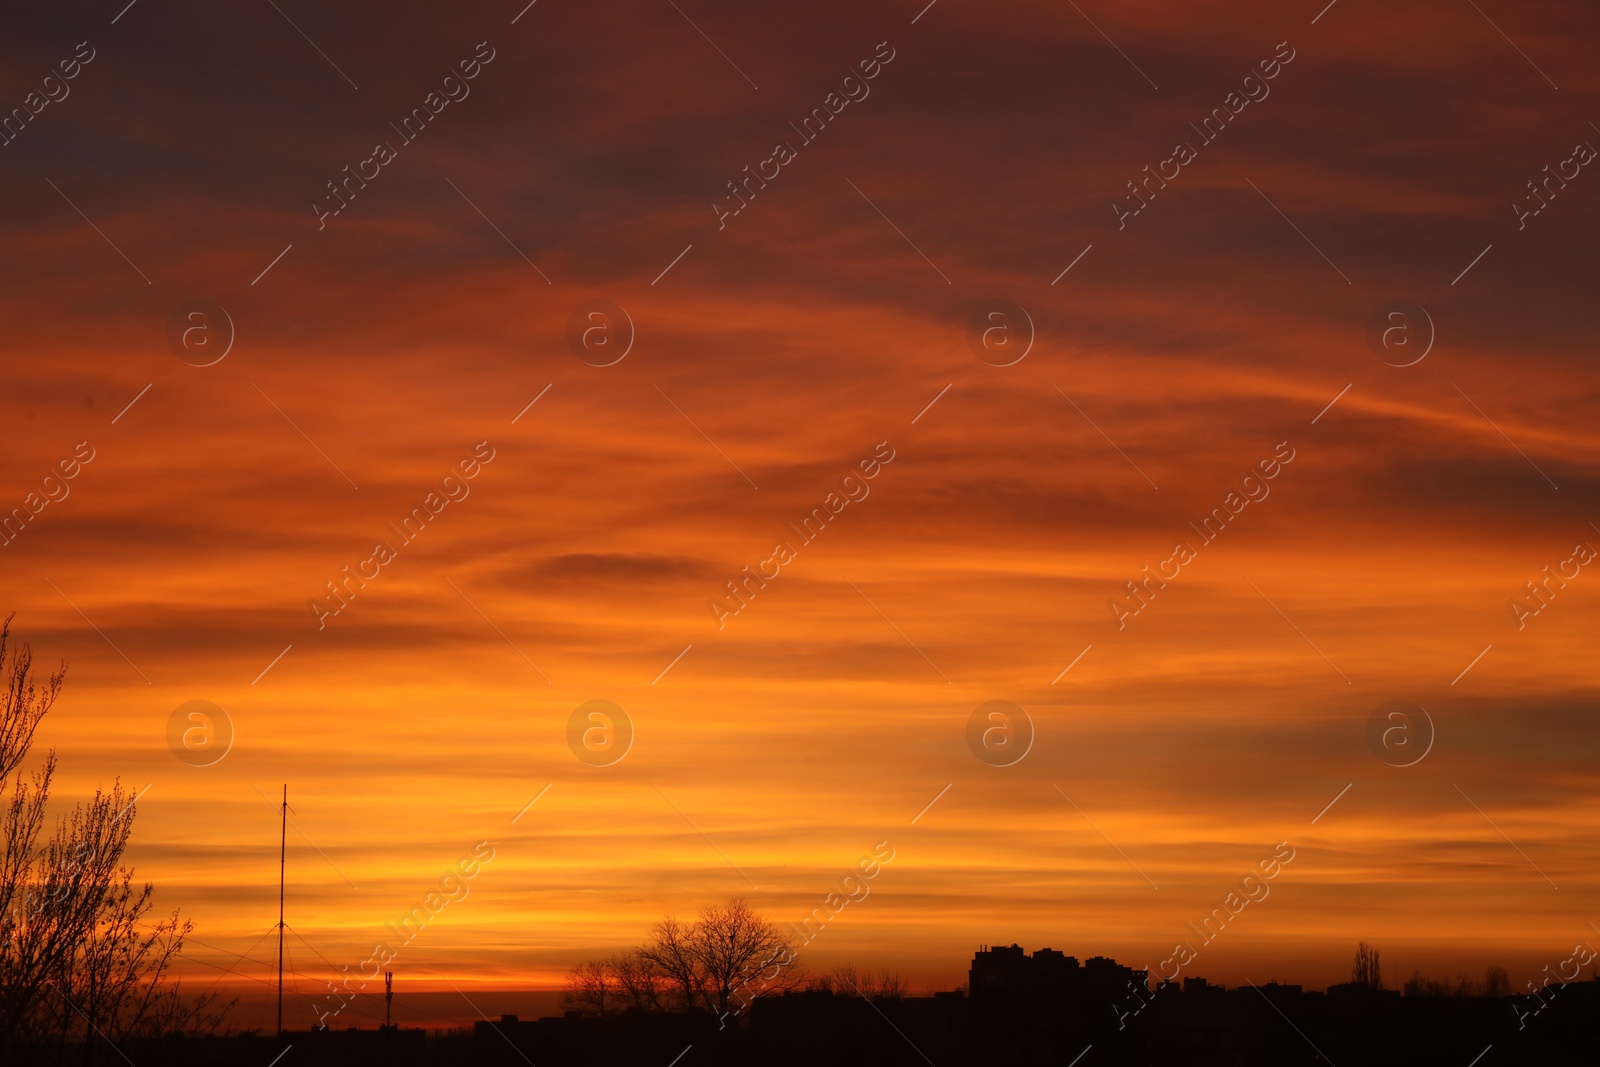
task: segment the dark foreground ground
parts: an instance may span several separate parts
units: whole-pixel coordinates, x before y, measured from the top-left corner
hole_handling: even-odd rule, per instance
[[[723,1029],[712,1016],[644,1014],[482,1022],[471,1029],[431,1033],[407,1029],[318,1031],[145,1043],[93,1050],[93,1062],[148,1067],[286,1067],[381,1064],[395,1067],[532,1065],[536,1067],[754,1065],[776,1067],[846,1063],[948,1067],[1049,1064],[1064,1067],[1172,1064],[1225,1067],[1332,1064],[1342,1067],[1479,1067],[1595,1065],[1600,1062],[1600,980],[1545,989],[1543,997],[1401,997],[1391,992],[1339,991],[1310,994],[1292,986],[1160,990],[1138,1011],[1138,1002],[1023,994],[974,1001],[958,993],[873,1001],[838,993],[794,993],[757,1000],[743,1018]],[[82,1048],[64,1050],[63,1063],[85,1063]]]

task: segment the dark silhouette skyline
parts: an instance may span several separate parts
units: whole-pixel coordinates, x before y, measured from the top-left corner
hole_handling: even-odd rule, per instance
[[[848,1055],[862,1063],[948,1067],[1025,1064],[1120,1065],[1175,1063],[1204,1067],[1329,1064],[1389,1067],[1465,1067],[1491,1051],[1494,1064],[1557,1066],[1593,1062],[1600,1049],[1600,978],[1582,972],[1575,954],[1524,994],[1486,993],[1481,985],[1414,978],[1389,989],[1372,969],[1379,951],[1364,944],[1358,948],[1351,980],[1320,991],[1276,981],[1227,987],[1197,975],[1149,983],[1149,972],[1100,955],[1081,959],[1050,946],[1031,950],[1015,944],[979,947],[971,957],[966,988],[915,996],[892,984],[889,992],[866,993],[857,971],[844,982],[825,976],[753,998],[745,1012],[719,1014],[696,1002],[679,1011],[633,1003],[616,1010],[576,1009],[531,1020],[512,1014],[431,1030],[397,1024],[126,1042],[120,1048],[133,1062],[201,1066],[282,1059],[284,1064],[501,1065],[532,1063],[542,1067],[590,1067],[627,1063],[672,1065],[813,1064]],[[404,992],[394,999],[395,1015],[415,1019]]]

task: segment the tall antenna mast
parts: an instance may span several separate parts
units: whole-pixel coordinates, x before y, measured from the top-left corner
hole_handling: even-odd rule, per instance
[[[393,997],[392,986],[392,980],[393,976],[392,971],[385,971],[386,992],[385,996],[386,1004],[385,1028],[392,1027],[392,1001]]]
[[[283,802],[281,810],[280,843],[280,916],[278,926],[278,981],[277,1032],[280,1037],[283,1033],[283,962],[284,940],[284,891],[286,850],[287,785],[283,785]]]

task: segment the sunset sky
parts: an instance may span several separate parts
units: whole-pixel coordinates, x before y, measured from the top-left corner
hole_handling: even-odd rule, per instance
[[[1506,964],[1515,987],[1600,934],[1595,655],[1600,579],[1579,561],[1600,545],[1595,304],[1600,12],[1581,3],[1432,0],[1414,4],[828,2],[757,7],[718,0],[330,6],[102,1],[22,5],[0,37],[0,108],[20,108],[1,144],[0,483],[0,606],[41,663],[69,662],[67,688],[38,735],[59,757],[58,807],[119,780],[141,798],[130,860],[197,928],[181,972],[253,995],[274,966],[280,789],[289,784],[287,919],[300,990],[363,958],[480,841],[494,856],[390,966],[412,990],[555,988],[573,964],[640,941],[654,920],[739,894],[777,922],[799,921],[881,840],[896,857],[801,955],[809,968],[888,965],[921,989],[956,988],[977,945],[1015,942],[1153,967],[1186,940],[1213,981],[1342,982],[1358,940],[1380,947],[1386,980]],[[1435,737],[1420,763],[1391,767],[1367,742],[1373,711],[1396,699],[1426,708]],[[999,699],[1026,709],[1035,740],[1014,765],[992,766],[967,745],[973,709]],[[591,767],[568,746],[569,716],[591,699],[624,709],[634,743],[613,766]],[[169,746],[169,718],[192,699],[225,709],[234,743],[215,765],[194,767]],[[1296,858],[1210,945],[1189,930],[1282,841]],[[195,300],[227,311],[233,346],[178,355]],[[631,348],[579,351],[597,300],[626,312]],[[335,616],[313,606],[379,544],[394,554]],[[725,583],[766,566],[782,541],[793,555],[735,616]],[[1181,542],[1193,555],[1135,616],[1125,584],[1165,567]],[[989,310],[1022,307],[1033,330],[1008,318],[1010,349],[980,343]],[[1385,347],[1372,322],[1400,303],[1411,348]],[[809,544],[790,529],[831,497],[837,513]],[[433,494],[437,513],[409,543],[392,528]],[[730,181],[772,173],[735,216]],[[1209,543],[1193,529],[1215,508],[1239,511]],[[1542,610],[1524,587],[1554,572]]]

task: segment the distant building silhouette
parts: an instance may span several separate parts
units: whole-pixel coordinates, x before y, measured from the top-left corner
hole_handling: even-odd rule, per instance
[[[981,947],[974,956],[968,974],[968,989],[974,1004],[985,1006],[1006,1002],[1027,1004],[1043,1000],[1056,1002],[1097,997],[1113,999],[1126,995],[1131,987],[1146,988],[1149,972],[1120,965],[1114,960],[1099,955],[1080,963],[1077,958],[1047,947],[1029,954],[1017,944],[1003,947]]]

